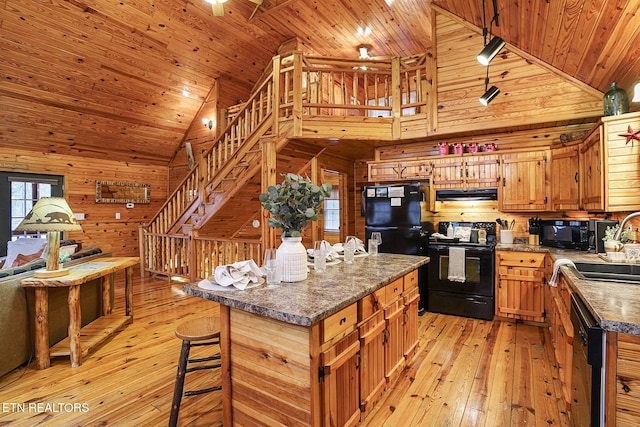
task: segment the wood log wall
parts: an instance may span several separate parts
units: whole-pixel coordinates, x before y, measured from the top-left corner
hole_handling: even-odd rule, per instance
[[[74,213],[85,213],[85,220],[79,221],[84,231],[66,233],[65,238],[79,240],[84,247],[92,245],[100,247],[105,252],[110,252],[115,256],[139,256],[138,239],[138,226],[150,219],[160,208],[167,197],[167,180],[168,168],[164,166],[148,165],[120,162],[103,159],[91,159],[74,156],[54,154],[12,149],[0,152],[0,170],[26,173],[60,175],[64,176],[64,195]],[[150,184],[151,203],[147,204],[135,204],[133,208],[127,209],[124,204],[112,203],[95,203],[96,180],[119,181]],[[116,213],[120,213],[120,219],[115,219]]]

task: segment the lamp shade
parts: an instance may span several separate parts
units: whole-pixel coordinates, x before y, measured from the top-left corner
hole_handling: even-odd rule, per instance
[[[477,57],[478,62],[484,66],[488,66],[493,59],[505,45],[504,40],[497,36],[492,38],[490,42],[485,46]]]
[[[16,228],[16,231],[42,232],[61,231],[81,231],[82,229],[65,199],[58,197],[45,197],[38,200],[29,213]]]
[[[495,86],[491,86],[479,99],[480,103],[485,106],[487,106],[500,92],[499,88]]]

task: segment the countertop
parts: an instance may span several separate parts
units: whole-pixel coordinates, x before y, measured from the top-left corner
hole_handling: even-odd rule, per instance
[[[326,272],[317,274],[311,268],[307,279],[301,282],[285,283],[269,288],[265,284],[246,290],[238,290],[234,288],[223,288],[213,291],[200,288],[197,283],[184,284],[184,291],[188,294],[215,301],[224,305],[297,325],[310,326],[393,281],[429,262],[429,258],[424,256],[404,255],[380,253],[355,259],[355,263],[350,265],[343,262],[336,265],[328,266]]]
[[[572,290],[578,293],[598,321],[602,328],[609,331],[640,335],[640,285],[587,280],[581,279],[574,268],[566,266],[561,266],[559,271],[567,278]],[[554,260],[566,258],[574,262],[585,262],[604,263],[609,262],[595,254],[583,251],[560,249],[524,244],[498,244],[495,250],[504,250],[538,252],[550,253]]]

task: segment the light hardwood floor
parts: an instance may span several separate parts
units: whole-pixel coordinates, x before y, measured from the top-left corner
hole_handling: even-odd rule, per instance
[[[387,392],[363,424],[370,427],[385,426],[459,426],[568,425],[568,418],[561,405],[559,375],[548,346],[549,334],[545,329],[516,323],[484,321],[427,313],[420,320],[420,348],[418,354],[391,391]],[[68,358],[54,358],[50,369],[39,371],[34,369],[34,364],[20,368],[0,378],[0,426],[163,426],[168,421],[180,344],[174,333],[175,326],[183,320],[219,313],[218,304],[183,294],[181,284],[136,277],[134,283],[134,322],[86,357],[81,367],[71,369]],[[220,426],[222,414],[220,392],[183,398],[179,421],[180,426]],[[195,388],[216,380],[209,372],[188,374],[185,389]],[[122,307],[122,283],[118,282],[116,307]]]

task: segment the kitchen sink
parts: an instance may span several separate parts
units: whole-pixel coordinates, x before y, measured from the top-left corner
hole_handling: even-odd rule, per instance
[[[594,263],[574,262],[579,275],[582,279],[604,281],[627,283],[640,284],[640,264],[609,263]]]

